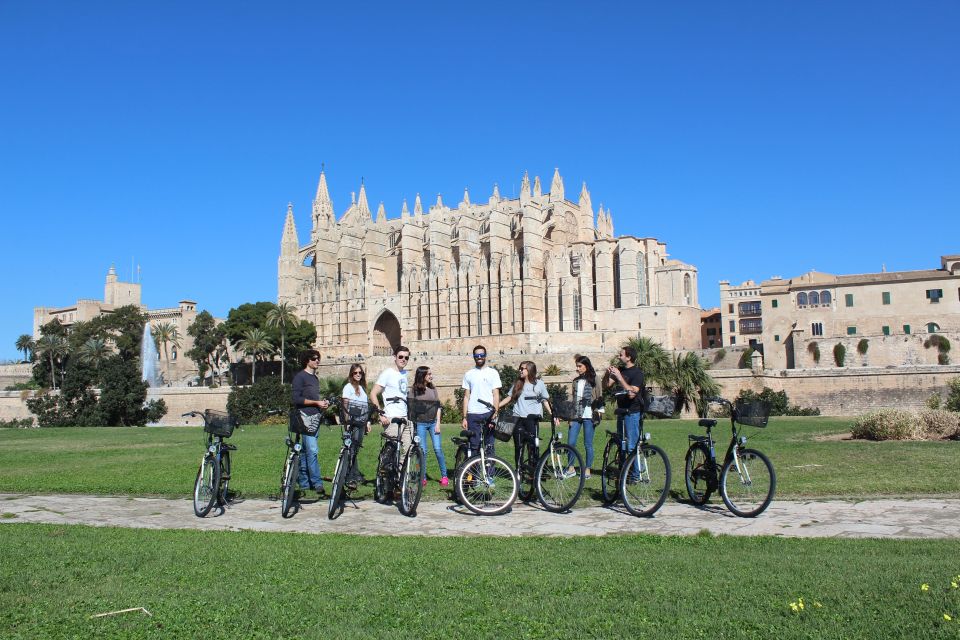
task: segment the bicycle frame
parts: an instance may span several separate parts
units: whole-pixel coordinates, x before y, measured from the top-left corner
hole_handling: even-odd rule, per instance
[[[715,480],[719,484],[721,467],[732,459],[738,473],[749,482],[749,472],[740,464],[738,450],[746,444],[747,438],[741,435],[741,431],[738,427],[736,410],[732,403],[719,397],[716,401],[730,406],[731,438],[722,462],[718,462],[715,449],[716,444],[712,434],[715,424],[703,424],[703,419],[700,424],[706,428],[706,436],[696,436],[687,438],[690,446],[697,442],[702,442],[708,446],[709,456]]]

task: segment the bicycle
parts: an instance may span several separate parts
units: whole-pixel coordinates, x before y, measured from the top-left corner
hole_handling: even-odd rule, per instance
[[[608,441],[605,447],[601,472],[601,488],[603,501],[610,506],[620,497],[627,511],[636,517],[653,516],[664,504],[669,490],[671,478],[671,465],[663,449],[650,443],[650,432],[642,432],[633,450],[628,452],[626,428],[622,432],[606,430]],[[614,413],[618,416],[627,415],[627,410],[618,408]],[[624,391],[614,395],[625,395]]]
[[[689,435],[689,445],[685,459],[685,486],[691,502],[696,505],[705,505],[713,493],[718,490],[725,505],[735,515],[741,517],[757,517],[768,507],[774,496],[776,485],[776,474],[772,464],[766,455],[757,450],[745,447],[747,438],[741,434],[738,424],[762,428],[767,425],[771,405],[761,401],[739,402],[731,403],[723,398],[715,398],[709,401],[729,406],[732,435],[722,465],[718,466],[712,430],[717,424],[717,420],[704,418],[699,420],[698,425],[707,429],[705,436]]]
[[[535,434],[522,434],[520,453],[517,470],[519,484],[518,497],[525,502],[529,502],[535,494],[537,499],[546,510],[552,512],[564,512],[570,510],[582,493],[585,481],[585,471],[580,453],[572,446],[562,442],[562,435],[558,433],[556,424],[551,420],[551,434],[544,451],[540,452],[539,423]],[[572,408],[567,407],[568,411],[563,411],[559,401],[555,400],[551,403],[554,415],[562,419],[567,419],[569,415],[561,416],[560,413],[573,414]],[[525,396],[525,400],[541,402],[545,399],[537,396]],[[501,439],[502,424],[498,422],[497,430],[494,436]],[[570,467],[578,468],[580,472],[569,472]]]
[[[376,415],[376,410],[371,411],[368,401],[353,401],[343,398],[340,405],[341,415],[341,432],[342,444],[332,478],[332,485],[327,514],[329,519],[336,519],[343,512],[348,493],[357,487],[353,484],[347,479],[348,471],[355,465],[359,448],[361,448],[362,432],[366,430],[369,420]]]
[[[403,515],[414,517],[422,494],[421,476],[425,461],[425,457],[418,435],[412,433],[412,422],[406,417],[393,417],[390,423],[398,425],[398,437],[387,436],[385,430],[381,435],[383,443],[379,452],[375,476],[374,497],[377,502],[387,503],[396,492],[400,492],[399,510]],[[402,440],[404,432],[411,431],[410,444],[406,451],[402,451]],[[406,402],[406,398],[391,398],[388,402]]]
[[[204,425],[204,431],[207,435],[206,442],[206,449],[200,464],[193,491],[193,506],[196,516],[205,517],[216,503],[222,508],[228,505],[232,499],[228,489],[231,476],[231,464],[230,451],[236,451],[236,446],[224,442],[224,439],[229,438],[240,422],[234,417],[222,412],[208,409],[203,412],[193,411],[182,414],[182,417],[196,416],[202,418]]]
[[[455,476],[455,493],[458,501],[476,515],[498,515],[510,510],[518,495],[518,479],[512,468],[505,460],[487,452],[484,444],[485,436],[493,429],[495,433],[494,408],[492,404],[479,400],[490,409],[489,417],[481,428],[479,451],[471,450],[469,437],[472,433],[467,430],[461,431],[461,438],[454,438],[454,442],[458,445]]]
[[[281,505],[281,517],[290,519],[299,509],[299,503],[297,497],[297,488],[300,469],[300,458],[302,450],[301,435],[316,435],[319,430],[319,425],[316,431],[310,432],[303,422],[297,407],[291,407],[289,411],[289,426],[285,441],[287,452],[281,477],[280,493]],[[328,402],[339,402],[339,399],[329,398]]]

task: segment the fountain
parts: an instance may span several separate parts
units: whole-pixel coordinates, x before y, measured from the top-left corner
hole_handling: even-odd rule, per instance
[[[142,380],[148,383],[149,387],[156,387],[160,386],[160,381],[157,369],[157,365],[159,360],[159,354],[153,339],[149,321],[144,324],[140,353],[142,370]]]

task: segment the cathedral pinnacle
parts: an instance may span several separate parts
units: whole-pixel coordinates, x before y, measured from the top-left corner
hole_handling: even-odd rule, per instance
[[[460,204],[461,207],[471,205],[468,190],[465,186],[464,192],[463,199],[461,203]]]
[[[405,221],[409,218],[410,214],[407,203],[406,199],[404,198],[401,211],[401,219]]]
[[[376,222],[380,223],[381,222],[385,222],[386,220],[385,208],[383,202],[381,201],[378,207],[376,219]]]
[[[562,178],[559,173],[559,169],[555,168],[551,184],[550,193],[551,200],[563,200],[565,196],[564,191],[564,186]]]
[[[440,193],[438,193],[437,196],[436,206],[437,208],[441,208],[444,206],[442,201],[442,197]]]
[[[358,197],[357,206],[359,213],[367,219],[371,219],[371,212],[369,208],[365,189],[365,185],[362,178]]]
[[[534,181],[533,192],[533,196],[542,196],[542,191],[541,184],[539,176],[536,176]]]
[[[499,190],[498,185],[496,182],[494,185],[492,196],[491,196],[494,201],[499,201],[501,198]]]
[[[592,219],[592,204],[589,192],[586,185],[585,180],[582,184],[582,187],[579,198],[579,206],[582,211],[589,211]]]
[[[420,195],[418,192],[416,195],[414,209],[414,215],[419,217],[423,215],[423,209]]]
[[[294,216],[292,203],[288,203],[288,205],[281,242],[281,255],[286,256],[296,255],[299,249],[299,241]]]
[[[529,172],[525,171],[523,177],[521,185],[521,196],[530,196],[530,183],[528,173]]]

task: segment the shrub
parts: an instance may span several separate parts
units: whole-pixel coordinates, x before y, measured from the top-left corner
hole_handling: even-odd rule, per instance
[[[807,349],[816,364],[819,364],[821,353],[817,342],[812,342],[808,344]]]
[[[858,416],[855,421],[852,430],[852,434],[855,439],[881,440],[905,440],[922,439],[923,431],[920,420],[917,415],[909,411],[898,409],[885,408],[874,412]]]
[[[857,351],[861,356],[867,354],[869,342],[867,338],[863,338],[858,341],[857,346]]]
[[[945,408],[951,411],[960,412],[960,377],[955,377],[947,382],[948,390],[947,397],[945,403]]]
[[[938,364],[942,365],[946,365],[950,364],[950,359],[948,354],[941,351],[938,355]]]
[[[837,367],[842,367],[844,366],[846,350],[845,346],[841,343],[839,343],[833,348],[834,359]]]
[[[752,367],[752,356],[755,350],[751,347],[748,347],[743,353],[738,363],[738,368],[743,369],[748,369]]]
[[[562,372],[559,366],[555,364],[548,365],[543,371],[542,375],[550,376],[554,376],[561,375]]]
[[[941,395],[937,392],[933,392],[927,399],[925,403],[926,407],[934,410],[943,408],[943,401]]]
[[[39,384],[34,380],[32,379],[26,382],[19,382],[9,386],[5,387],[5,391],[14,391],[37,390],[41,388]]]
[[[790,405],[786,391],[775,392],[766,386],[759,394],[747,389],[741,390],[737,397],[737,400],[744,401],[749,401],[758,400],[766,402],[771,406],[771,416],[819,416],[821,411],[817,408],[804,408],[797,405]],[[723,411],[725,417],[729,417],[729,411],[724,404]]]
[[[30,428],[34,426],[34,422],[32,418],[28,418],[16,419],[4,420],[0,419],[0,428],[14,428],[18,429],[23,428]]]
[[[951,438],[957,438],[960,434],[960,416],[956,413],[941,409],[928,409],[920,412],[919,417],[923,434],[926,439],[935,440]]]
[[[260,424],[267,418],[267,411],[279,409],[283,410],[290,406],[292,393],[291,385],[282,384],[279,378],[271,376],[258,379],[255,384],[244,387],[235,387],[228,396],[226,408],[228,413],[239,419],[242,424]],[[283,416],[286,421],[285,410]]]
[[[724,348],[719,348],[714,355],[713,362],[718,363],[724,359],[726,355],[726,352]]]

